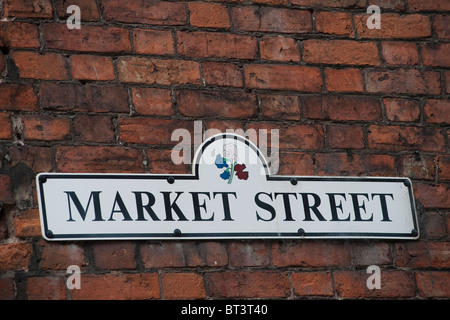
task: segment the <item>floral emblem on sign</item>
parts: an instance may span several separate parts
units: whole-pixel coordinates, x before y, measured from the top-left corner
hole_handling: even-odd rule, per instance
[[[249,172],[245,171],[247,165],[238,163],[239,159],[238,158],[237,146],[232,143],[228,143],[223,146],[223,157],[220,153],[216,155],[215,163],[216,167],[224,170],[220,175],[221,179],[228,180],[228,184],[231,184],[234,176],[236,175],[238,179],[243,180],[247,180],[249,176]]]

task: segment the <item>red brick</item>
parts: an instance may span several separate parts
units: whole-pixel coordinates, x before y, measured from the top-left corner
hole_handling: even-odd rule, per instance
[[[131,0],[127,1],[115,0],[105,0],[101,3],[103,11],[103,19],[110,21],[116,21],[130,23],[138,23],[150,25],[185,25],[187,20],[187,15],[185,3],[180,3],[164,1],[151,2],[144,0]]]
[[[407,42],[382,42],[382,54],[386,64],[391,65],[415,65],[419,63],[419,56],[416,44]]]
[[[198,62],[185,60],[164,60],[151,58],[137,57],[120,57],[116,64],[118,72],[119,81],[124,82],[153,84],[170,85],[193,84],[200,84],[200,70]]]
[[[12,48],[39,48],[40,46],[38,30],[37,25],[23,22],[4,21],[0,23],[0,44]]]
[[[15,292],[14,279],[9,277],[3,277],[1,278],[0,279],[0,299],[3,300],[14,300],[15,298]]]
[[[433,27],[439,39],[450,39],[450,30],[448,27],[450,24],[450,15],[436,15],[434,18]]]
[[[135,51],[140,54],[170,55],[175,53],[174,47],[174,43],[171,31],[154,30],[144,29],[133,29],[133,40]]]
[[[361,126],[349,125],[329,125],[326,130],[327,134],[328,146],[331,148],[360,149],[364,148],[364,138],[363,131]]]
[[[172,160],[172,150],[149,149],[145,152],[148,163],[148,169],[150,173],[163,174],[188,174],[192,173],[191,165],[187,164],[175,164]],[[180,151],[181,156],[183,151]]]
[[[225,242],[205,242],[201,243],[189,242],[163,242],[161,243],[147,243],[141,246],[141,257],[145,268],[165,268],[169,267],[173,268],[180,267],[199,267],[203,266],[216,267],[224,266],[228,264],[228,256]]]
[[[369,148],[374,149],[403,150],[410,150],[414,151],[418,150],[429,151],[442,151],[445,147],[445,143],[444,138],[438,129],[427,127],[411,127],[389,126],[370,125],[368,132],[368,138]]]
[[[443,272],[435,271],[425,271],[416,273],[416,277],[417,285],[419,292],[420,296],[430,298],[448,298],[450,295],[450,272],[442,271]]]
[[[446,225],[444,216],[437,212],[427,212],[422,220],[424,226],[421,230],[421,234],[427,239],[437,239],[444,238],[447,234]],[[430,249],[429,252],[432,259],[431,264],[437,267],[444,267],[450,265],[450,251],[448,250],[450,247],[450,243],[444,243],[444,245],[437,242],[429,242],[428,244]]]
[[[41,227],[40,222],[39,213],[37,209],[29,209],[22,212],[14,217],[14,223],[16,235],[18,237],[35,237],[41,235]]]
[[[205,274],[205,284],[208,295],[214,298],[278,298],[290,296],[290,287],[287,273],[281,273],[273,271],[234,271],[232,272],[217,272]]]
[[[298,152],[280,151],[279,157],[280,159],[280,164],[278,174],[283,175],[314,175],[314,165],[312,155]]]
[[[80,6],[81,18],[82,21],[99,21],[99,11],[95,0],[57,0],[55,6],[55,10],[59,18],[66,20],[73,13],[67,13],[67,8],[71,5],[77,5],[79,8]]]
[[[356,65],[369,65],[376,66],[380,64],[376,42],[362,42],[351,40],[320,40],[312,39],[304,41],[303,60],[308,63],[333,64]]]
[[[369,29],[366,24],[371,14],[363,14],[355,15],[354,17],[356,32],[360,38],[383,38],[394,39],[417,38],[423,38],[431,36],[431,27],[430,18],[425,15],[413,14],[401,15],[393,13],[382,13],[381,18],[381,29]]]
[[[381,120],[381,107],[378,98],[370,97],[343,95],[336,96],[332,95],[317,95],[313,96],[306,96],[301,98],[301,104],[304,117],[311,119],[338,120],[341,121],[370,121]]]
[[[71,56],[70,60],[72,77],[79,80],[101,80],[106,81],[115,79],[115,76],[113,66],[112,59],[108,57],[104,57],[89,55],[74,55],[76,56]]]
[[[436,0],[432,1],[422,0],[408,0],[409,9],[413,11],[450,11],[450,3],[446,0]]]
[[[437,268],[448,268],[450,261],[450,257],[449,250],[450,246],[448,242],[429,241],[423,242],[410,242],[398,244],[395,246],[396,254],[396,265],[400,267],[417,268],[428,268],[432,267]],[[437,223],[438,229],[429,233],[427,232],[432,230],[425,230],[426,232],[422,236],[430,239],[440,237],[445,237],[445,225],[443,217],[439,214],[433,212],[432,215],[426,216],[427,220],[433,219],[437,222],[431,222],[430,225]]]
[[[438,268],[448,268],[450,265],[450,243],[444,239],[443,242],[434,241],[432,242],[427,242],[429,250],[428,251],[430,259],[430,266]],[[435,235],[445,236],[445,232],[442,227],[444,224],[442,217],[438,214],[436,214],[431,217],[439,218],[438,223],[442,229]],[[436,237],[428,232],[427,236],[431,238]],[[430,216],[426,216],[427,220],[430,220]]]
[[[118,273],[120,274],[85,274],[81,276],[81,290],[70,290],[69,294],[72,300],[135,300],[160,299],[160,290],[158,277],[158,273],[123,274]]]
[[[42,37],[47,49],[52,49],[83,52],[97,52],[120,53],[131,53],[131,45],[129,37],[129,31],[126,29],[115,27],[85,25],[80,29],[68,29],[65,22],[58,24],[43,24],[42,29]]]
[[[316,28],[319,33],[323,33],[327,34],[347,36],[353,38],[354,36],[354,32],[352,23],[351,14],[344,12],[337,12],[319,11],[314,13],[315,21]]]
[[[52,171],[53,165],[53,157],[51,147],[20,146],[11,146],[8,151],[11,158],[11,166],[14,166],[22,162],[32,169],[35,172],[46,172]]]
[[[363,84],[361,72],[360,70],[355,68],[347,69],[335,69],[327,68],[325,70],[325,74],[327,90],[333,92],[363,92]]]
[[[343,298],[368,298],[372,297],[383,298],[400,298],[415,297],[415,285],[413,273],[408,271],[401,271],[381,270],[381,289],[368,289],[366,282],[371,275],[364,270],[359,271],[355,270],[353,271],[339,271],[333,272],[334,281],[336,293]]]
[[[0,244],[0,271],[15,270],[28,270],[28,266],[31,256],[32,252],[32,248],[31,244],[27,243],[9,243],[5,244]]]
[[[4,13],[2,14],[6,17],[12,17],[35,18],[52,18],[52,5],[50,0],[41,0],[38,2],[34,1],[22,0],[5,0],[3,6]]]
[[[450,54],[449,56],[450,48],[450,43],[435,43],[437,44],[431,43],[433,44],[425,44],[421,46],[422,52],[422,60],[424,65],[436,66],[445,67],[450,67]]]
[[[438,170],[439,180],[445,180],[450,181],[450,156],[448,155],[442,155],[437,157],[437,162]]]
[[[436,99],[428,99],[424,107],[424,111],[426,116],[426,121],[429,123],[433,123],[450,124],[450,99],[445,99],[447,100],[441,99],[442,100]]]
[[[443,74],[445,74],[445,81],[446,87],[445,91],[448,93],[450,93],[450,71],[447,71]]]
[[[214,3],[194,2],[188,4],[190,15],[190,24],[193,26],[205,28],[229,28],[230,24],[228,12],[227,8],[223,5]]]
[[[256,38],[251,36],[208,32],[178,32],[177,36],[178,39],[177,48],[178,53],[184,56],[193,57],[210,57],[234,59],[256,59],[257,51],[257,42]]]
[[[262,115],[267,118],[276,119],[296,120],[300,120],[300,109],[298,100],[297,96],[288,95],[266,94],[260,94],[260,102],[262,111]]]
[[[27,298],[30,300],[66,300],[66,285],[64,277],[30,277],[27,281]]]
[[[204,117],[219,117],[242,118],[254,118],[257,114],[257,108],[256,95],[248,93],[228,92],[204,91],[182,90],[176,92],[176,95],[178,110],[183,116]]]
[[[416,201],[421,203],[425,208],[446,208],[450,207],[450,185],[444,183],[438,184],[434,184],[416,183],[414,189]]]
[[[210,61],[202,62],[202,72],[204,81],[206,85],[228,86],[233,87],[243,87],[242,73],[241,69],[238,65],[230,63],[216,62]]]
[[[366,3],[365,2],[364,0],[337,0],[333,1],[327,0],[291,0],[291,4],[296,5],[304,6],[317,7],[326,7],[349,8],[360,8],[364,7]]]
[[[140,150],[118,147],[84,146],[58,146],[56,149],[55,160],[58,172],[105,172],[109,173],[136,172],[143,172],[143,156]]]
[[[138,114],[147,115],[173,115],[174,111],[172,107],[172,101],[171,92],[169,89],[151,88],[132,88],[132,99],[135,110]]]
[[[83,85],[72,83],[42,83],[40,86],[40,99],[41,105],[45,110],[66,111],[82,111],[102,113],[108,112],[123,113],[129,113],[130,111],[128,100],[128,94],[126,88],[121,85]]]
[[[421,155],[416,153],[411,155],[403,155],[397,156],[396,165],[400,176],[408,177],[412,179],[434,180],[435,176],[435,165],[433,156],[425,155]]]
[[[198,274],[192,273],[166,273],[162,275],[162,279],[163,295],[165,299],[202,299],[206,298],[204,285],[202,276]]]
[[[300,55],[299,46],[295,39],[283,37],[264,37],[260,42],[260,54],[262,59],[280,61],[300,61]]]
[[[30,85],[11,83],[0,83],[0,109],[4,110],[19,111],[35,111],[38,109],[37,104],[37,96],[32,86]]]
[[[316,154],[316,160],[317,172],[319,175],[336,176],[395,176],[396,174],[394,161],[394,157],[389,155],[364,154],[362,155],[355,154],[334,153],[330,154]]]
[[[411,242],[395,243],[395,264],[397,267],[418,268],[424,268],[430,266],[430,260],[428,252],[428,246],[426,242],[421,241],[417,242]]]
[[[110,116],[86,115],[78,115],[74,120],[74,132],[76,141],[95,142],[115,142],[115,135],[113,125]]]
[[[325,296],[330,297],[334,295],[333,285],[331,276],[331,272],[304,272],[300,273],[292,273],[291,277],[292,281],[292,287],[296,296]]]
[[[328,267],[337,266],[345,266],[349,265],[351,260],[350,249],[344,242],[331,242],[310,241],[306,242],[274,242],[272,245],[272,257],[274,266],[281,267],[289,266],[308,267],[320,267],[324,266]]]
[[[246,86],[250,88],[283,90],[292,90],[308,92],[320,92],[322,87],[322,80],[319,68],[313,67],[282,65],[244,65],[244,74]]]
[[[57,118],[45,115],[23,115],[22,118],[24,125],[24,138],[27,140],[41,140],[48,141],[63,140],[67,140],[71,138],[70,122],[68,118]]]
[[[74,244],[42,242],[40,266],[43,270],[52,269],[59,270],[61,269],[66,270],[69,265],[76,265],[81,268],[87,265],[86,259],[83,247],[78,244]]]
[[[20,78],[28,78],[48,80],[69,80],[65,58],[62,55],[54,53],[41,54],[33,52],[13,52],[11,56],[20,73]]]
[[[135,244],[130,242],[109,242],[95,243],[93,246],[93,251],[95,258],[95,266],[100,269],[107,269],[111,270],[116,269],[136,269],[135,252]]]
[[[352,265],[356,266],[381,265],[392,265],[393,261],[393,256],[391,252],[390,245],[387,243],[361,242],[357,242],[352,244],[351,250],[352,260]]]
[[[234,23],[234,28],[238,30],[267,32],[290,33],[305,33],[312,32],[312,17],[310,11],[304,10],[277,8],[265,7],[234,7],[232,10],[232,19]]]
[[[386,116],[388,120],[393,121],[418,121],[420,117],[420,103],[415,100],[399,98],[384,98],[383,103],[385,107]]]
[[[364,79],[366,86],[366,91],[372,93],[394,93],[417,94],[439,94],[441,90],[440,87],[440,78],[439,73],[432,71],[421,71],[414,69],[396,69],[398,70],[380,71],[369,71],[364,74]]]
[[[305,150],[321,149],[324,145],[324,135],[322,127],[317,125],[301,124],[287,127],[280,130],[280,137],[284,137],[280,142],[280,148],[289,148]]]
[[[11,138],[12,134],[11,128],[11,124],[10,115],[7,113],[0,113],[0,139],[3,140],[7,140]]]
[[[270,250],[268,244],[264,242],[233,242],[229,244],[229,250],[230,262],[232,266],[266,266],[270,265],[271,261],[270,256]]]

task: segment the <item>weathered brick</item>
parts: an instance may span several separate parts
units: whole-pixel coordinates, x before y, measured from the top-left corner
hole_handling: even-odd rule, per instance
[[[143,159],[142,152],[138,150],[128,148],[116,147],[86,146],[58,146],[56,149],[55,159],[57,170],[60,172],[107,172],[111,173],[134,172],[143,172]]]
[[[30,243],[6,243],[0,245],[0,271],[15,270],[28,270],[28,266],[29,262],[32,252],[32,247]]]
[[[230,22],[228,13],[228,9],[223,5],[215,3],[193,2],[188,4],[190,15],[190,24],[193,26],[205,28],[230,28]]]
[[[417,285],[419,292],[420,296],[430,298],[448,298],[450,295],[450,272],[446,271],[439,272],[439,271],[425,271],[416,273],[416,277]]]
[[[305,40],[303,44],[304,48],[303,53],[303,60],[308,63],[329,64],[360,65],[370,65],[375,66],[380,65],[377,46],[375,42],[362,42],[351,40],[320,40],[312,39],[310,40]]]
[[[41,229],[40,222],[39,213],[37,209],[29,209],[22,212],[14,217],[14,224],[15,228],[16,236],[21,237],[35,237],[41,235]]]
[[[351,125],[328,125],[326,130],[328,145],[331,148],[357,149],[361,149],[364,148],[364,137],[363,130],[361,126]]]
[[[381,265],[391,265],[393,262],[393,256],[391,252],[390,245],[387,243],[358,243],[353,244],[351,248],[352,261],[352,265],[359,265],[363,266],[374,265],[380,266]]]
[[[314,165],[312,156],[309,154],[297,152],[280,151],[279,157],[280,161],[279,169],[278,174],[283,175],[314,175]]]
[[[75,55],[70,57],[71,70],[72,78],[80,80],[94,80],[103,81],[114,80],[115,76],[113,66],[112,59],[108,57],[104,57],[89,55]]]
[[[419,56],[417,46],[415,43],[403,42],[382,42],[382,54],[386,64],[391,65],[414,65],[419,63]]]
[[[194,273],[164,273],[162,276],[163,295],[165,299],[202,299],[206,298],[204,285],[202,276],[198,274]]]
[[[131,0],[127,1],[115,0],[106,0],[101,2],[103,13],[103,19],[110,21],[116,21],[130,23],[138,23],[150,25],[182,25],[186,24],[187,18],[186,5],[182,3],[163,1],[157,1],[157,2],[142,0]]]
[[[74,244],[43,242],[42,240],[40,267],[45,270],[50,269],[58,270],[62,269],[66,270],[69,265],[76,265],[81,268],[87,265],[86,258],[83,247],[79,244]]]
[[[421,203],[425,208],[448,208],[450,205],[450,185],[445,183],[437,184],[416,183],[414,190],[416,201]]]
[[[322,80],[319,68],[302,66],[280,65],[244,65],[244,74],[246,86],[250,88],[283,90],[292,90],[308,92],[320,92],[322,87]]]
[[[61,24],[50,23],[42,25],[42,35],[46,48],[60,50],[84,52],[94,52],[123,53],[127,53],[131,52],[131,45],[129,37],[129,31],[123,28],[103,26],[85,25],[80,29],[71,29],[67,28],[66,23]]]
[[[292,286],[295,295],[300,296],[321,296],[330,297],[334,295],[333,285],[331,276],[331,272],[303,272],[301,273],[292,273],[291,277],[292,281]]]
[[[431,36],[431,25],[429,16],[416,14],[401,15],[393,13],[383,13],[382,16],[380,29],[368,29],[366,23],[370,16],[370,14],[365,14],[355,15],[354,17],[356,32],[360,38],[383,38],[394,39],[417,38],[423,38]]]
[[[204,32],[178,32],[177,35],[178,40],[177,47],[178,53],[184,56],[193,57],[210,57],[234,59],[256,59],[257,51],[257,42],[255,37],[244,35],[239,35],[222,33]]]
[[[12,135],[11,124],[10,115],[7,113],[0,113],[0,140],[6,140],[10,139]]]
[[[274,271],[237,271],[233,272],[217,272],[205,274],[205,286],[209,296],[216,298],[278,298],[290,296],[290,288],[288,276],[285,272],[282,273]]]
[[[176,92],[177,103],[179,112],[185,116],[204,117],[221,117],[244,118],[251,118],[257,116],[257,107],[256,96],[253,94],[242,92],[228,92],[205,91],[181,90]]]
[[[263,116],[268,118],[275,119],[300,120],[300,108],[297,96],[288,95],[266,94],[261,94],[259,97]]]
[[[430,123],[450,124],[450,99],[428,99],[424,107],[424,111],[426,116],[426,121]]]
[[[315,21],[316,28],[319,33],[323,33],[327,34],[347,36],[353,38],[354,36],[354,32],[352,24],[351,14],[346,12],[337,12],[319,11],[314,13]]]
[[[420,103],[415,100],[399,98],[384,98],[383,103],[385,107],[386,117],[391,121],[411,121],[411,122],[419,120],[420,114]]]
[[[270,265],[271,261],[270,256],[270,250],[268,244],[264,242],[233,242],[229,244],[229,250],[230,262],[232,266],[266,266]]]
[[[280,136],[285,138],[280,141],[280,148],[289,148],[305,150],[321,149],[324,145],[324,133],[322,127],[317,125],[299,124],[301,125],[295,125],[283,128],[280,128]]]
[[[115,142],[115,135],[113,126],[110,116],[102,116],[78,115],[74,120],[74,137],[76,141],[97,142]]]
[[[172,102],[171,91],[167,89],[153,88],[132,88],[132,99],[135,110],[138,114],[147,115],[173,115],[174,111],[172,107]]]
[[[4,10],[3,15],[6,17],[12,17],[35,18],[52,18],[52,5],[50,0],[29,1],[27,0],[5,0],[3,10]]]
[[[443,136],[438,129],[428,127],[386,126],[370,125],[368,132],[368,138],[369,148],[374,149],[403,150],[409,150],[416,151],[414,150],[433,151],[442,151],[445,147],[445,142]]]
[[[72,300],[133,300],[160,299],[160,288],[157,273],[124,274],[118,273],[120,274],[86,274],[81,277],[81,290],[70,290],[69,294]]]
[[[206,85],[228,86],[233,87],[243,87],[242,70],[238,65],[231,63],[216,62],[210,61],[202,62],[202,72],[204,81]]]
[[[55,10],[58,17],[62,19],[67,20],[72,13],[67,13],[67,8],[71,5],[76,5],[80,8],[81,16],[81,21],[98,21],[100,16],[96,1],[94,0],[57,0],[55,4]]]
[[[325,71],[325,75],[327,90],[331,92],[363,92],[363,82],[361,72],[360,70],[355,68],[343,69],[336,69],[326,68]]]
[[[24,139],[29,140],[41,140],[45,141],[66,140],[71,139],[72,135],[71,136],[70,122],[68,118],[57,117],[53,117],[45,115],[23,115],[22,118],[24,125]]]
[[[121,82],[140,83],[152,84],[171,85],[194,84],[201,84],[199,65],[198,62],[185,60],[164,60],[151,58],[135,57],[120,57],[116,64],[118,72],[118,77]]]
[[[19,111],[21,110],[26,111],[36,111],[38,107],[37,104],[37,96],[32,86],[30,85],[14,83],[0,83],[0,109],[4,110]]]
[[[1,278],[0,279],[0,299],[3,300],[14,300],[15,298],[15,292],[14,279],[10,277],[3,277]]]
[[[53,159],[52,152],[50,147],[23,146],[13,146],[9,148],[8,152],[11,158],[11,166],[15,166],[21,162],[22,162],[32,169],[35,172],[46,172],[52,171],[53,165]]]
[[[172,150],[151,149],[147,149],[145,152],[148,163],[148,169],[150,173],[165,174],[187,174],[192,172],[191,166],[188,164],[175,164],[172,159]],[[180,151],[181,156],[183,155],[183,151]]]
[[[439,180],[443,180],[450,181],[450,156],[448,155],[441,155],[443,156],[438,156],[437,159],[438,170]]]
[[[394,157],[389,155],[363,154],[364,155],[342,153],[324,154],[316,154],[316,160],[317,172],[319,175],[334,176],[396,176]]]
[[[291,3],[295,5],[305,6],[316,7],[326,7],[349,8],[354,8],[352,7],[359,8],[364,7],[366,3],[365,2],[364,0],[337,0],[333,1],[327,0],[291,0]]]
[[[364,73],[364,79],[366,86],[366,91],[372,93],[394,93],[417,94],[439,94],[441,90],[440,87],[440,78],[439,73],[432,71],[421,71],[414,69],[395,69],[397,70],[381,71],[369,71]]]
[[[95,243],[93,246],[93,251],[95,258],[95,266],[100,269],[136,269],[135,252],[135,244],[130,242],[109,242]]]
[[[421,227],[421,234],[428,239],[439,239],[444,238],[447,234],[445,218],[445,215],[443,215],[438,212],[427,212],[422,219],[423,227]],[[450,247],[450,243],[428,242],[429,251],[430,259],[430,264],[436,267],[445,267],[450,265],[450,251],[447,249]]]
[[[333,95],[315,95],[309,96],[301,97],[301,104],[304,117],[311,119],[320,119],[346,121],[371,121],[380,120],[382,116],[380,103],[377,98],[372,97],[341,95],[337,96]]]
[[[418,242],[404,242],[395,244],[395,257],[394,262],[397,267],[418,268],[424,268],[430,266],[430,260],[428,252],[428,246],[426,242],[420,241]]]
[[[445,67],[450,67],[450,54],[449,56],[450,48],[450,43],[435,43],[437,44],[431,43],[433,44],[425,44],[421,46],[422,52],[422,60],[424,65],[436,66]]]
[[[383,298],[405,298],[415,296],[415,289],[414,274],[409,271],[399,271],[381,270],[381,289],[369,289],[366,284],[367,280],[371,274],[366,274],[366,270],[356,271],[339,271],[333,272],[334,281],[336,293],[343,298],[359,298],[363,297],[368,298],[372,297]]]
[[[67,64],[65,59],[61,54],[51,53],[41,54],[33,52],[18,51],[11,54],[11,56],[20,73],[20,78],[28,78],[48,80],[68,80]]]
[[[3,42],[3,46],[14,48],[38,48],[40,47],[38,30],[37,25],[29,23],[23,22],[6,21],[2,21],[0,24],[0,46]]]
[[[49,82],[40,84],[40,99],[41,105],[45,110],[68,111],[82,111],[103,113],[106,112],[129,113],[130,109],[129,107],[127,90],[121,85],[83,85],[72,83],[51,83]]]
[[[26,288],[27,295],[28,300],[66,300],[66,285],[64,277],[30,277],[27,281],[27,290]]]
[[[409,9],[415,11],[450,11],[450,4],[448,1],[444,0],[426,1],[428,0],[408,0]]]
[[[171,31],[156,30],[142,29],[133,29],[133,40],[135,51],[140,54],[170,55],[175,53],[174,47],[174,43]]]
[[[436,15],[434,18],[433,27],[435,31],[437,34],[438,38],[443,39],[450,39],[450,30],[447,25],[450,25],[450,15]]]
[[[435,176],[435,165],[433,156],[426,155],[422,155],[418,153],[413,154],[403,155],[397,157],[396,164],[399,176],[404,176],[413,179],[434,180]]]
[[[279,61],[300,61],[299,46],[295,39],[283,37],[264,37],[260,42],[260,54],[262,59],[272,60]]]

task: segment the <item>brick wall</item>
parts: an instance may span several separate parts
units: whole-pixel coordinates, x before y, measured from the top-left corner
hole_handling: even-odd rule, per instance
[[[0,299],[94,299],[263,298],[450,298],[450,2],[446,0],[278,0],[157,1],[141,0],[5,0],[1,2],[0,44]],[[190,165],[173,165],[169,153],[177,142],[170,141],[172,131],[181,127],[192,132],[194,121],[202,120],[203,129],[280,129],[280,175],[308,175],[404,176],[412,179],[422,235],[418,241],[319,240],[287,241],[117,241],[47,242],[41,238],[34,177],[41,172],[190,173]],[[73,3],[81,8],[81,29],[68,30],[66,8]],[[368,29],[366,8],[373,3],[381,8],[381,29]],[[376,264],[381,270],[381,289],[367,289],[367,266]],[[68,265],[81,267],[81,290],[66,288]]]

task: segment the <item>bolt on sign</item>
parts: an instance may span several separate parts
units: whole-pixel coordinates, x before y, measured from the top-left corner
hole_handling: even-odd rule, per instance
[[[225,239],[248,238],[372,238],[418,239],[419,232],[411,182],[408,178],[287,176],[271,175],[265,157],[252,142],[237,134],[219,134],[207,139],[198,149],[193,160],[193,173],[182,175],[150,174],[126,174],[40,173],[37,178],[41,225],[44,238],[48,240],[125,239]]]

